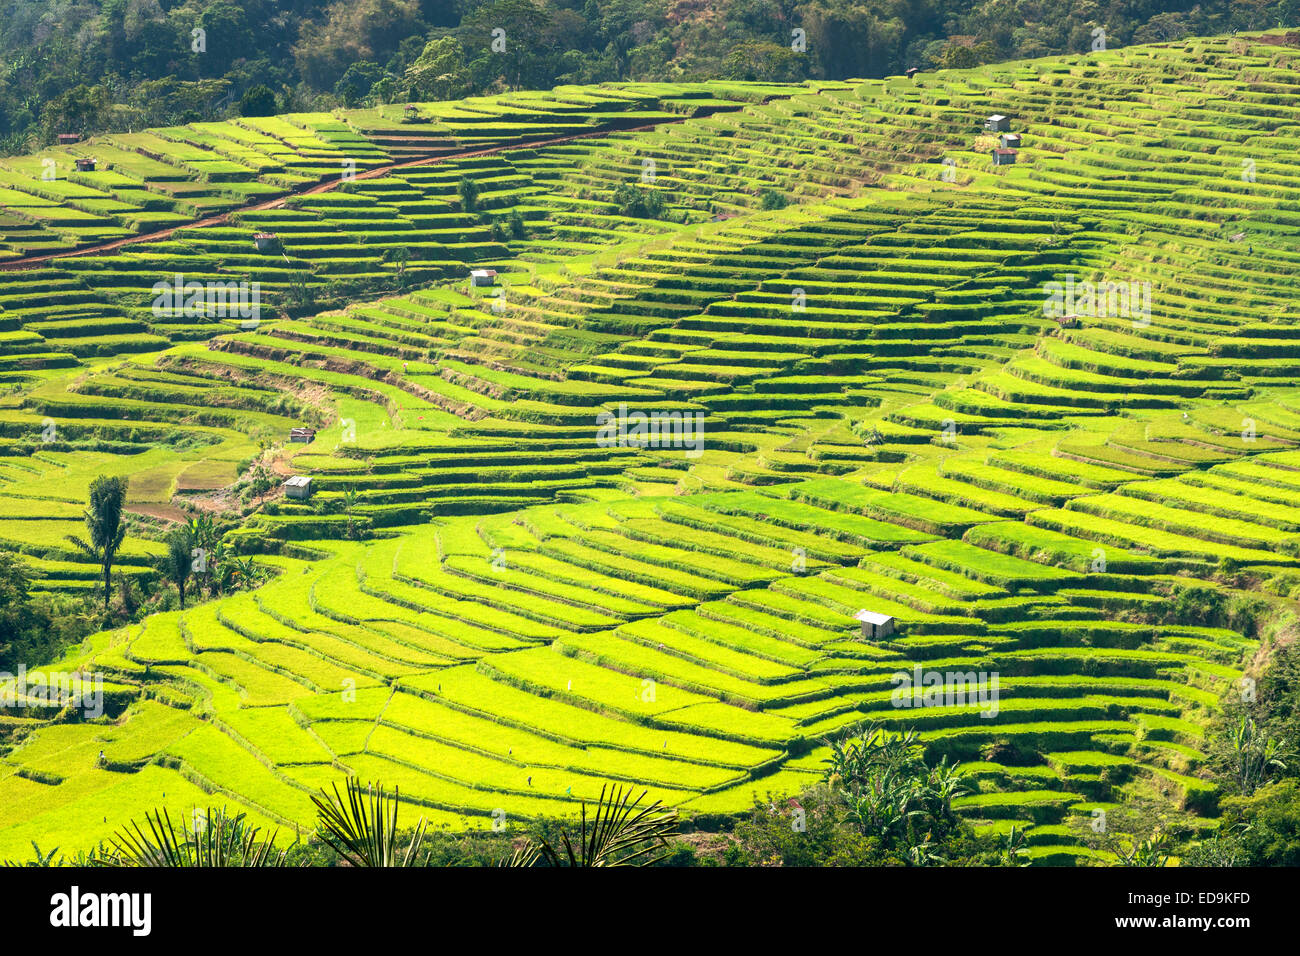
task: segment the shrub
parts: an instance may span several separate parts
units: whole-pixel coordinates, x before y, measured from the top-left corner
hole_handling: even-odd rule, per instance
[[[649,219],[666,219],[668,212],[667,206],[660,192],[652,189],[642,189],[630,183],[623,183],[617,187],[612,200],[616,207],[619,215],[627,217]]]

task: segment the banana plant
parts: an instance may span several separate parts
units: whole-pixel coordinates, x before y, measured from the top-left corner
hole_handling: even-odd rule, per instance
[[[1028,851],[1024,848],[1025,838],[1024,830],[1017,825],[1013,824],[1010,830],[1005,836],[1005,841],[1001,855],[1001,865],[1009,867],[1025,867],[1031,864]]]
[[[1171,857],[1167,851],[1167,838],[1163,833],[1157,832],[1151,838],[1132,842],[1127,849],[1121,848],[1116,852],[1120,865],[1127,867],[1165,867]]]
[[[227,576],[231,584],[237,588],[241,587],[245,588],[250,587],[259,581],[262,576],[262,571],[256,564],[251,557],[242,558],[237,556],[232,556],[228,561],[227,567],[228,569]]]
[[[1238,786],[1243,794],[1250,795],[1265,781],[1273,770],[1286,770],[1286,761],[1292,757],[1290,749],[1283,741],[1263,736],[1252,718],[1243,715],[1228,737],[1236,759],[1236,774]]]

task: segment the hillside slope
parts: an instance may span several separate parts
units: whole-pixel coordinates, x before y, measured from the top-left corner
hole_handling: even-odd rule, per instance
[[[93,638],[55,667],[104,673],[111,682],[106,718],[12,707],[0,720],[14,745],[0,759],[0,854],[88,846],[155,804],[186,811],[208,792],[282,826],[311,822],[308,794],[347,773],[396,785],[434,821],[455,827],[572,811],[608,781],[633,781],[703,818],[745,810],[756,794],[793,792],[818,778],[826,738],[867,719],[919,729],[931,752],[963,760],[974,792],[957,805],[988,828],[1029,823],[1033,857],[1048,863],[1092,858],[1069,822],[1138,796],[1168,801],[1194,820],[1212,821],[1217,793],[1203,776],[1205,724],[1259,649],[1254,633],[1176,616],[1181,592],[1202,586],[1228,603],[1248,579],[1281,594],[1300,557],[1300,400],[1294,307],[1300,203],[1292,163],[1299,54],[1278,43],[1207,39],[853,84],[568,90],[547,98],[534,127],[555,131],[557,102],[611,120],[672,111],[678,123],[405,168],[161,240],[0,274],[6,345],[0,542],[27,555],[46,588],[90,588],[96,572],[65,544],[94,474],[129,474],[135,512],[167,518],[185,507],[235,509],[227,489],[262,443],[279,471],[312,476],[312,498],[245,502],[249,517],[224,542],[279,573],[273,582]],[[290,308],[257,321],[159,319],[145,306],[152,284],[175,273],[255,280]],[[145,229],[145,220],[79,197],[43,203],[47,244]],[[898,707],[898,675],[973,674],[978,698]],[[610,416],[658,413],[693,426],[659,448],[609,432]],[[369,279],[427,286],[322,312],[308,307],[305,285],[354,300]],[[526,142],[524,97],[447,113],[512,111],[473,142]],[[339,157],[321,145],[324,119],[275,121],[316,132],[294,146],[305,182]],[[1022,139],[1014,165],[993,166],[987,116],[1004,113]],[[665,199],[668,219],[637,218],[614,195],[626,182]],[[896,633],[861,641],[853,614],[863,608],[896,618]],[[174,144],[242,135],[243,126],[139,134]],[[253,230],[275,231],[293,257],[285,267],[251,249]],[[123,561],[146,580],[158,540],[131,538]],[[283,171],[244,177],[250,191],[291,189]],[[468,264],[497,269],[501,287],[469,286]],[[363,116],[334,132],[356,153]],[[4,241],[21,257],[30,230],[11,225]],[[4,195],[33,190],[17,162]],[[287,444],[288,428],[316,425],[310,444]],[[472,210],[457,185],[465,177],[479,184]],[[373,133],[374,163],[396,155]]]

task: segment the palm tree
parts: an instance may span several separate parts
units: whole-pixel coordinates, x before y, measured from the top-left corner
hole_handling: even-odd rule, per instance
[[[585,867],[650,866],[667,856],[668,838],[677,831],[677,811],[665,809],[659,800],[645,807],[639,806],[647,791],[632,799],[632,788],[603,788],[589,824],[586,802],[582,803],[581,824],[576,845],[566,828],[561,834],[562,855],[547,839],[531,841],[502,862],[502,866],[531,867],[543,858],[551,866]]]
[[[146,834],[137,822],[121,830],[111,840],[111,851],[99,861],[101,865],[127,867],[279,867],[286,866],[287,849],[277,850],[274,845],[275,833],[265,840],[258,840],[259,828],[249,826],[243,813],[232,816],[223,808],[207,808],[192,831],[184,829],[178,834],[165,809],[145,814],[150,833]]]
[[[129,479],[122,477],[101,475],[94,479],[89,488],[89,507],[84,513],[85,521],[90,538],[89,542],[74,535],[67,536],[67,540],[75,545],[100,565],[103,577],[105,611],[109,607],[111,571],[116,554],[124,539],[126,527],[122,520]]]
[[[186,585],[193,569],[192,559],[193,539],[187,527],[173,530],[167,537],[167,554],[160,560],[165,573],[178,587],[181,610],[184,609]]]
[[[311,797],[318,811],[321,839],[354,867],[410,867],[415,865],[425,837],[426,820],[421,818],[404,852],[400,852],[396,837],[399,799],[396,787],[391,796],[387,795],[381,785],[371,784],[365,788],[354,778],[348,778],[346,785],[346,801],[334,784],[332,795],[323,789],[320,797]]]

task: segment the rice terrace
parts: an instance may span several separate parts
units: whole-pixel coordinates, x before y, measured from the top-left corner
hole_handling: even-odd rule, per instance
[[[611,80],[276,111],[67,134],[0,156],[0,860],[74,863],[152,854],[150,820],[194,836],[218,826],[270,853],[339,855],[348,812],[398,813],[402,847],[458,847],[487,861],[564,862],[543,836],[604,808],[638,813],[639,837],[676,863],[1075,866],[1298,863],[1300,526],[1300,34],[1281,29],[1161,40],[856,79]],[[1289,856],[1271,858],[1253,841],[1268,813],[1292,826]],[[795,847],[802,834],[836,844],[837,860]]]

